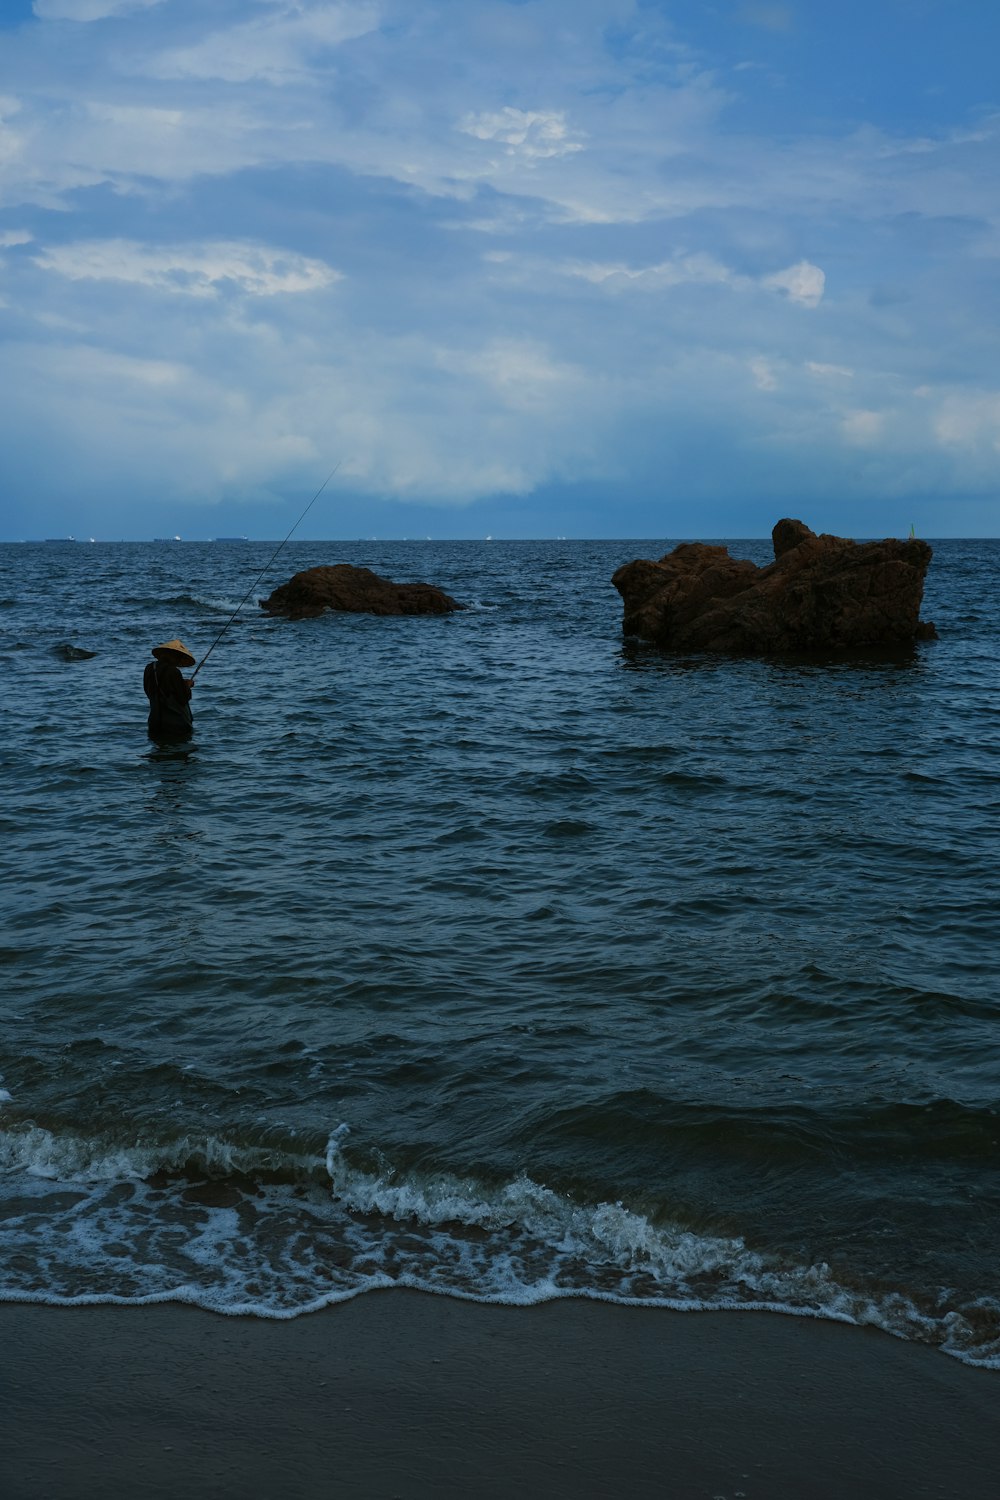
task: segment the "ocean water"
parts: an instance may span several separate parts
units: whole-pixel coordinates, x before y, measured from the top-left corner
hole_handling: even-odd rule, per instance
[[[224,1312],[286,1317],[390,1284],[510,1304],[581,1295],[683,1308],[760,1308],[870,1323],[972,1362],[1000,1368],[1000,995],[997,984],[1000,628],[996,613],[1000,542],[938,542],[924,605],[941,638],[902,652],[851,658],[762,660],[668,655],[622,637],[613,569],[670,542],[290,543],[260,593],[313,563],[345,561],[440,585],[471,608],[450,618],[269,620],[250,601],[195,685],[195,739],[160,749],[146,739],[142,670],[152,644],[178,634],[200,657],[274,550],[256,543],[0,546],[0,652],[4,681],[0,1047],[0,1298],[61,1303],[181,1300]],[[734,543],[734,554],[769,560],[768,542]]]

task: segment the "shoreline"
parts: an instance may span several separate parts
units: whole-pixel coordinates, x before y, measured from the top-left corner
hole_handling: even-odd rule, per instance
[[[192,1500],[295,1500],[542,1496],[563,1500],[624,1496],[645,1500],[922,1500],[993,1500],[997,1492],[998,1375],[874,1330],[762,1312],[678,1312],[572,1299],[516,1309],[391,1288],[288,1321],[223,1316],[180,1304],[57,1308],[40,1304],[0,1303],[0,1439],[6,1500],[127,1500],[184,1495]]]

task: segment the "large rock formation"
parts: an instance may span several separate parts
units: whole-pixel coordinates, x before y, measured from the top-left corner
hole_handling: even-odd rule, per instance
[[[322,614],[326,610],[362,612],[383,616],[442,614],[466,608],[436,587],[426,583],[395,583],[376,574],[367,568],[339,564],[314,567],[300,572],[275,590],[260,605],[265,611],[295,619]]]
[[[779,520],[772,533],[775,561],[764,567],[731,558],[725,547],[698,543],[681,544],[659,561],[638,560],[620,567],[611,579],[624,600],[623,630],[671,649],[761,653],[809,651],[899,644],[936,636],[935,626],[918,621],[924,581],[933,550],[922,540],[857,542],[827,534],[816,535],[800,521]]]

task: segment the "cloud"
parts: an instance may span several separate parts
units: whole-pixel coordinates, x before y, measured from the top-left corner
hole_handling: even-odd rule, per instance
[[[340,273],[321,261],[265,246],[222,241],[193,246],[156,247],[125,240],[80,241],[44,250],[34,258],[37,265],[71,280],[103,280],[136,284],[168,292],[202,297],[215,295],[227,283],[251,297],[317,291],[342,278]]]
[[[623,263],[577,262],[566,263],[562,268],[564,274],[577,277],[598,285],[629,286],[651,291],[691,283],[701,283],[735,285],[742,279],[708,253],[695,253],[681,256],[647,267],[631,267]]]
[[[784,92],[762,67],[739,67],[741,34],[708,19],[711,7],[650,5],[641,0],[440,0],[422,7],[405,0],[225,0],[127,6],[123,0],[38,0],[47,23],[8,28],[0,69],[0,182],[5,456],[37,476],[87,460],[95,494],[152,460],[162,491],[214,499],[225,485],[253,494],[340,449],[357,493],[460,506],[497,492],[618,475],[624,490],[644,482],[694,496],[758,493],[1000,492],[1000,439],[990,343],[1000,118],[942,104],[904,129],[889,87],[867,98],[879,118],[858,126],[863,104],[833,75],[821,101],[806,97],[802,58],[792,48]],[[772,30],[791,21],[791,7],[759,4],[743,15]]]
[[[76,208],[71,195],[107,183],[118,193],[162,193],[168,185],[206,173],[221,177],[276,156],[285,160],[281,130],[274,124],[267,130],[240,105],[119,102],[109,98],[77,98],[73,95],[57,104],[28,97],[21,105],[17,132],[7,130],[0,118],[0,206],[29,204],[71,213]]]
[[[762,284],[772,289],[784,292],[791,301],[807,307],[817,307],[823,298],[825,287],[825,273],[817,266],[804,260],[784,270],[764,278]]]
[[[188,373],[183,365],[170,361],[135,357],[87,346],[63,346],[59,353],[64,378],[87,384],[94,382],[109,383],[117,388],[130,385],[160,389],[164,387],[179,386]]]
[[[855,372],[851,368],[840,365],[814,361],[806,361],[806,369],[817,378],[825,378],[830,377],[834,378],[853,379]]]
[[[34,0],[33,7],[34,14],[42,20],[67,20],[84,23],[146,9],[164,3],[164,0]]]
[[[257,79],[281,86],[318,71],[325,52],[376,30],[379,22],[379,6],[363,0],[353,3],[306,4],[291,0],[273,7],[263,16],[225,29],[214,31],[193,45],[165,49],[145,65],[151,75],[165,79],[219,80],[231,83],[246,83]]]
[[[20,112],[21,104],[19,100],[10,96],[0,96],[0,168],[4,168],[9,172],[16,173],[25,142],[24,134],[11,128],[7,121]]]
[[[858,409],[849,412],[842,418],[841,429],[844,437],[848,443],[863,447],[872,445],[881,437],[885,424],[884,414],[871,410]]]
[[[437,367],[462,376],[470,376],[488,386],[497,397],[510,407],[531,409],[537,413],[541,404],[553,399],[563,400],[568,386],[582,387],[587,381],[583,371],[553,359],[551,353],[543,345],[528,339],[498,339],[473,352],[442,349],[435,355]]]
[[[497,142],[506,147],[507,154],[531,161],[566,156],[584,149],[582,142],[572,138],[563,111],[527,111],[508,106],[498,111],[467,115],[457,126],[462,132],[483,141]]]
[[[771,362],[764,358],[759,356],[752,359],[749,365],[755,386],[760,390],[769,392],[777,389],[778,384]]]
[[[969,393],[955,393],[943,396],[933,422],[933,430],[939,442],[945,447],[961,449],[974,449],[984,445],[1000,453],[1000,391],[977,391]]]
[[[562,274],[575,277],[616,290],[630,287],[650,292],[690,284],[720,285],[746,290],[759,286],[769,290],[782,292],[794,303],[808,307],[816,307],[824,295],[825,277],[821,269],[805,261],[778,272],[757,277],[735,271],[709,252],[699,252],[679,255],[653,265],[634,267],[625,263],[567,262],[559,268]]]
[[[777,3],[750,3],[743,6],[739,13],[739,18],[750,24],[774,31],[789,31],[794,23],[794,12],[789,5]]]
[[[356,493],[462,508],[486,493],[528,494],[542,482],[580,479],[605,462],[617,416],[603,378],[556,359],[541,339],[496,339],[464,345],[423,335],[370,334],[366,339],[337,338],[305,321],[297,337],[273,320],[231,318],[221,304],[183,305],[159,327],[158,358],[107,349],[77,340],[0,345],[0,375],[11,397],[0,409],[0,434],[7,438],[33,410],[47,437],[28,457],[36,486],[55,483],[70,451],[80,480],[95,482],[114,452],[116,471],[169,474],[171,495],[209,503],[234,486],[243,498],[292,474],[308,474],[343,454],[342,479]],[[206,361],[216,342],[215,321],[223,319],[229,354]]]

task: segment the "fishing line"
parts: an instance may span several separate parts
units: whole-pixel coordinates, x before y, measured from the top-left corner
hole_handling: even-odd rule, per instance
[[[302,512],[263,569],[254,581],[247,593],[197,666],[189,681],[193,682],[195,678],[253,593],[288,541],[341,466],[342,458],[337,463]]]

